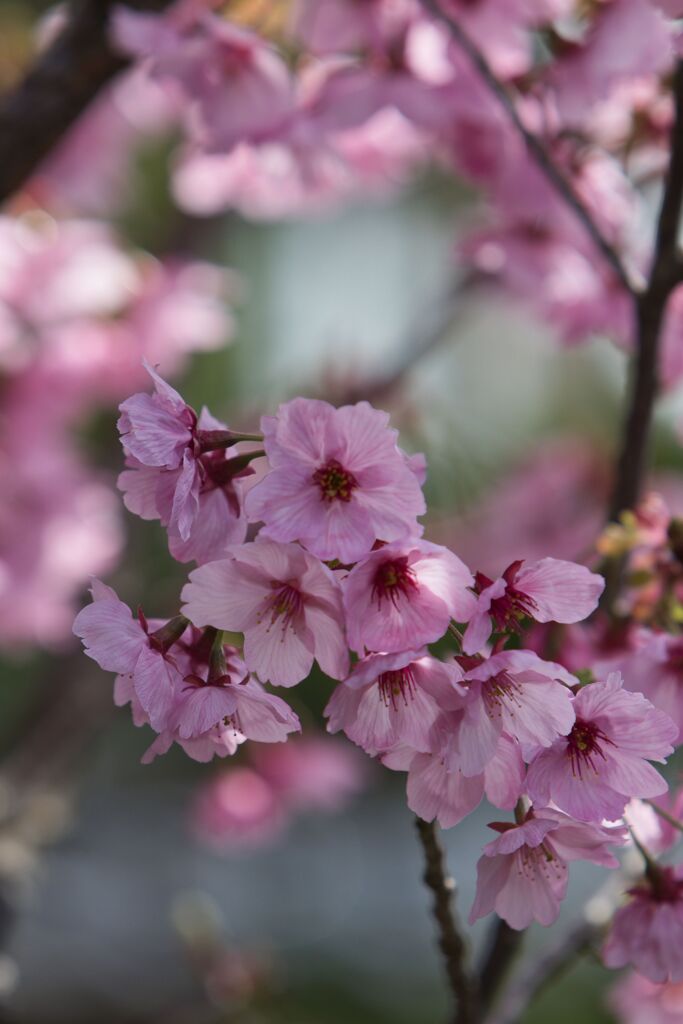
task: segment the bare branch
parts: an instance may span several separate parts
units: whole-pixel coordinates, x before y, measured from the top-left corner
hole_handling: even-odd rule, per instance
[[[485,1015],[496,1002],[499,991],[506,979],[513,962],[520,952],[526,931],[513,929],[503,920],[498,918],[492,926],[487,947],[484,952],[479,972],[479,1006],[481,1014]]]
[[[478,1018],[476,983],[467,966],[467,948],[456,921],[452,905],[452,898],[455,888],[455,881],[446,874],[444,854],[438,837],[436,824],[416,817],[416,827],[423,848],[425,863],[424,881],[433,894],[433,914],[437,923],[440,947],[444,960],[450,986],[455,1002],[455,1010],[452,1018],[453,1024],[475,1024]]]
[[[502,106],[517,131],[523,139],[531,156],[558,193],[572,210],[598,249],[612,268],[623,286],[632,294],[636,294],[636,287],[620,255],[602,234],[588,209],[569,181],[553,161],[537,136],[526,128],[518,112],[512,97],[506,88],[497,78],[483,54],[455,18],[441,8],[438,0],[420,0],[423,6],[431,16],[446,26],[453,37]]]
[[[38,57],[23,79],[8,93],[0,99],[0,203],[21,188],[103,86],[130,62],[111,47],[108,29],[109,16],[116,0],[72,0],[65,25],[55,40]],[[136,9],[154,11],[165,7],[169,0],[128,0],[128,6]]]
[[[639,500],[645,469],[652,414],[659,386],[658,373],[658,359],[665,311],[671,293],[683,280],[683,262],[678,251],[677,242],[683,197],[683,62],[678,62],[673,85],[676,113],[672,128],[669,166],[658,221],[653,259],[647,285],[636,301],[636,353],[631,369],[630,392],[609,516],[615,520],[621,511],[635,506]]]

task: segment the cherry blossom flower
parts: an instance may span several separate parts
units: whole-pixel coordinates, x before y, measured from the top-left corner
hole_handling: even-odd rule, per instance
[[[124,503],[129,510],[146,520],[160,520],[168,531],[169,549],[173,557],[181,562],[196,560],[200,564],[223,557],[230,545],[244,541],[247,529],[243,506],[242,480],[253,472],[241,455],[230,456],[223,449],[199,454],[194,460],[197,477],[197,502],[189,532],[184,539],[180,533],[180,521],[174,515],[175,496],[186,466],[170,469],[144,465],[137,459],[129,455],[126,461],[128,468],[119,475],[118,486],[124,495]],[[198,420],[198,431],[227,431],[226,426],[203,409]]]
[[[264,521],[263,535],[282,542],[298,540],[312,553],[325,560],[338,559],[344,563],[354,562],[369,552],[376,540],[392,541],[422,532],[415,519],[426,510],[418,479],[396,443],[397,433],[388,427],[388,415],[363,402],[337,409],[322,401],[299,398],[280,406],[276,417],[263,417],[264,446],[272,471],[250,491],[245,505],[250,521]]]
[[[333,574],[315,558],[297,546],[259,540],[252,544],[234,546],[225,560],[211,562],[193,571],[182,593],[185,614],[198,626],[212,625],[220,629],[245,633],[244,655],[247,666],[263,680],[277,685],[292,686],[304,679],[310,672],[314,659],[327,674],[334,678],[343,678],[348,672],[348,655],[344,635],[340,586]]]
[[[476,609],[470,619],[464,638],[463,649],[466,654],[476,654],[489,639],[492,628],[498,632],[517,631],[521,618],[528,617],[540,622],[552,621],[566,623],[581,621],[594,611],[604,587],[604,579],[580,564],[547,558],[527,566],[523,561],[513,562],[498,580],[492,581],[480,573],[474,578],[478,593]]]
[[[683,943],[683,865],[668,867],[656,865],[648,870],[646,880],[629,891],[630,900],[616,912],[603,952],[603,959],[607,967],[617,968],[630,964],[653,983],[683,982],[683,962],[680,953]]]
[[[547,808],[531,811],[522,824],[495,823],[491,827],[501,834],[486,846],[477,866],[478,874],[476,895],[469,917],[470,924],[494,911],[515,930],[525,929],[534,919],[544,926],[550,926],[558,917],[560,905],[566,894],[569,862],[582,859],[608,867],[617,867],[619,863],[607,847],[625,842],[626,832],[621,828],[609,828],[577,821],[557,810]]]
[[[663,761],[672,751],[678,732],[677,727],[665,713],[656,709],[643,695],[624,691],[619,673],[611,673],[605,682],[592,683],[582,688],[574,699],[575,723],[568,735],[557,740],[547,749],[540,752],[530,764],[527,779],[528,794],[534,803],[543,804],[552,801],[563,810],[582,821],[617,820],[622,814],[630,797],[656,797],[667,791],[667,783],[647,760]]]
[[[83,641],[85,653],[107,671],[131,677],[133,691],[153,727],[159,732],[166,728],[182,685],[182,675],[168,649],[184,632],[188,622],[183,620],[176,625],[173,621],[155,633],[150,634],[144,617],[136,622],[127,606],[120,601],[113,589],[95,579],[91,589],[93,602],[80,611],[74,622],[73,631]]]
[[[324,712],[328,719],[328,732],[336,732],[342,729],[349,738],[372,756],[403,746],[425,752],[432,750],[434,743],[433,729],[443,709],[461,703],[463,698],[455,682],[457,674],[453,665],[447,665],[430,656],[423,649],[392,654],[372,654],[357,663],[348,679],[335,690]]]
[[[344,582],[344,605],[350,647],[360,655],[366,651],[398,652],[436,641],[445,634],[451,619],[461,622],[468,620],[475,606],[475,598],[467,588],[473,584],[472,575],[458,557],[446,548],[420,540],[388,544],[371,553],[356,565]]]
[[[463,671],[462,683],[467,686],[468,692],[459,744],[462,771],[468,777],[482,772],[497,750],[501,734],[506,734],[525,746],[550,747],[559,737],[568,734],[574,725],[575,717],[569,687],[577,684],[576,678],[560,665],[544,661],[531,651],[504,651],[472,666],[466,656],[459,660],[467,666]]]
[[[143,755],[141,760],[143,764],[150,764],[159,756],[165,755],[176,742],[190,758],[201,763],[208,763],[216,756],[223,758],[233,756],[246,738],[231,725],[220,724],[212,728],[201,736],[190,739],[182,739],[176,730],[165,730],[159,734]]]

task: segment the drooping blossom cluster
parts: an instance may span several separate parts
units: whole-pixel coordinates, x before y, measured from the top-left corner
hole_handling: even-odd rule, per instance
[[[0,646],[61,644],[69,636],[74,601],[93,572],[105,573],[113,567],[122,549],[122,533],[118,505],[107,475],[91,468],[74,434],[93,414],[112,405],[145,379],[141,359],[146,356],[172,374],[183,368],[191,351],[217,349],[232,333],[228,306],[230,275],[214,265],[184,260],[163,263],[142,252],[127,251],[113,231],[103,223],[85,220],[57,220],[35,209],[18,217],[0,216],[0,382],[3,386],[0,425]]]
[[[425,460],[403,452],[385,414],[364,403],[336,408],[320,400],[295,398],[261,421],[261,436],[228,429],[204,410],[200,416],[149,366],[154,391],[134,395],[122,403],[118,430],[129,467],[119,480],[129,509],[166,526],[172,556],[197,563],[183,589],[180,615],[163,622],[135,616],[111,589],[96,581],[91,604],[80,612],[73,627],[91,658],[116,675],[115,702],[130,703],[135,725],[149,725],[157,734],[145,761],[178,744],[196,761],[234,755],[244,743],[281,743],[302,727],[291,706],[272,688],[290,689],[308,678],[315,664],[335,685],[325,710],[328,732],[344,734],[389,769],[406,773],[407,805],[422,818],[449,827],[464,819],[485,798],[504,814],[490,825],[498,837],[485,845],[478,867],[478,886],[470,920],[494,911],[514,928],[554,922],[567,889],[568,864],[579,858],[612,868],[619,865],[612,849],[627,842],[624,813],[634,800],[666,799],[667,783],[657,768],[673,751],[679,732],[674,721],[613,671],[587,675],[549,658],[535,638],[536,630],[571,630],[596,612],[605,579],[585,566],[553,558],[514,561],[495,579],[469,569],[453,551],[423,539]],[[242,814],[246,843],[276,831],[283,805],[266,779],[249,767],[217,779],[200,800],[196,820],[220,842],[223,828],[238,834]],[[650,867],[606,945],[607,960],[629,960],[619,934],[629,934],[628,913],[647,913],[656,874],[658,904],[678,901],[677,869]],[[256,483],[239,476],[263,459]],[[254,794],[240,811],[238,792]]]

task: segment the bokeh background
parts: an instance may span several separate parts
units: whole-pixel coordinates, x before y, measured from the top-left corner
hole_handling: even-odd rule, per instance
[[[245,751],[230,765],[197,765],[175,750],[146,767],[139,762],[151,738],[111,703],[110,682],[65,633],[42,645],[39,638],[3,642],[0,652],[0,1018],[27,1024],[238,1022],[242,1024],[410,1024],[444,1018],[447,1002],[411,816],[405,805],[402,777],[381,771],[354,751],[344,752],[338,806],[290,813],[281,827],[224,835],[216,848],[196,826],[197,799],[213,779],[248,765]],[[405,448],[428,455],[428,538],[451,545],[466,562],[493,575],[515,557],[585,555],[602,521],[625,378],[625,358],[604,339],[578,349],[560,349],[549,331],[522,309],[485,290],[459,283],[452,258],[459,231],[470,222],[477,198],[452,178],[430,171],[388,196],[354,203],[313,218],[263,223],[231,214],[199,220],[180,213],[170,199],[167,177],[168,139],[162,136],[140,145],[125,200],[112,218],[123,244],[161,257],[172,249],[231,268],[232,335],[214,352],[193,354],[173,381],[195,408],[205,403],[232,426],[248,430],[283,400],[302,393],[340,402],[366,397],[391,412]],[[186,570],[170,560],[159,524],[136,521],[117,500],[114,515],[125,542],[109,560],[107,579],[128,603],[160,616],[173,615]],[[528,1015],[528,1023],[611,1020],[601,997],[611,977],[585,961],[543,997]],[[114,400],[102,400],[69,425],[74,444],[101,484],[113,490],[121,462]],[[0,85],[11,83],[30,54],[32,31],[43,4],[0,3]],[[463,912],[472,902],[476,861],[491,813],[484,807],[444,836]],[[678,409],[668,398],[656,426],[657,483],[677,506],[683,461],[671,428]],[[296,709],[314,736],[332,683],[316,675],[295,691]],[[567,926],[599,881],[599,871],[577,864],[558,930]],[[55,538],[57,563],[72,558],[69,535]],[[533,925],[526,956],[534,956],[548,937]],[[479,922],[473,940],[483,943],[487,922]],[[35,209],[11,211],[31,222]],[[85,579],[74,606],[86,600]]]

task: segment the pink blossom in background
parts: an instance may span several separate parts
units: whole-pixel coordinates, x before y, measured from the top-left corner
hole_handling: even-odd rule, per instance
[[[580,560],[591,550],[604,521],[604,507],[607,496],[607,466],[599,451],[578,439],[558,438],[534,446],[524,460],[508,469],[473,507],[455,519],[432,519],[429,529],[430,537],[439,542],[455,548],[468,565],[477,565],[494,580],[516,557],[534,562],[549,555],[555,558]],[[506,523],[506,529],[501,531],[500,522]]]
[[[666,792],[667,784],[660,774],[649,764],[649,760],[663,762],[672,751],[678,734],[678,728],[665,713],[656,709],[642,694],[624,691],[619,673],[613,673],[603,682],[591,683],[580,690],[574,700],[575,723],[569,735],[555,741],[551,747],[540,752],[530,764],[527,782],[529,796],[535,804],[555,803],[558,807],[582,821],[617,820],[630,797],[656,797]]]
[[[683,982],[683,962],[679,952],[683,946],[683,864],[672,867],[657,866],[647,879],[629,891],[630,900],[615,913],[609,935],[603,949],[603,959],[606,966],[616,969],[629,964],[653,983]]]
[[[239,141],[257,141],[275,136],[286,127],[293,109],[293,90],[287,67],[275,51],[256,35],[211,14],[200,12],[185,25],[175,15],[153,15],[134,12],[120,5],[114,12],[113,23],[114,36],[121,49],[129,54],[143,58],[152,77],[169,86],[184,102],[186,125],[189,133],[208,150],[227,151]]]
[[[623,676],[624,686],[629,690],[643,693],[653,705],[663,711],[675,722],[680,734],[683,729],[683,638],[642,628],[636,633],[636,648],[616,663]]]
[[[267,477],[250,491],[246,504],[248,519],[265,523],[262,535],[281,541],[298,540],[318,558],[351,563],[369,552],[377,539],[388,541],[422,533],[415,517],[424,514],[425,506],[420,485],[403,452],[397,446],[397,432],[388,427],[388,415],[364,403],[337,409],[323,401],[299,398],[280,406],[276,416],[262,418],[265,448],[271,469]]]
[[[456,682],[458,674],[454,664],[447,665],[427,655],[425,649],[391,654],[373,654],[356,663],[349,677],[335,689],[324,713],[328,719],[327,731],[336,732],[342,729],[348,737],[372,756],[403,746],[419,752],[431,752],[435,743],[434,728],[442,710],[462,704],[463,694]]]
[[[650,803],[634,798],[628,803],[624,812],[624,819],[634,833],[639,842],[651,853],[658,854],[677,845],[681,839],[681,832],[669,821],[660,814]],[[683,813],[683,787],[673,788],[655,799],[656,806],[660,808],[675,820],[681,820]]]
[[[575,860],[586,860],[608,867],[617,867],[618,862],[608,847],[625,843],[626,833],[623,828],[606,828],[593,824],[581,823],[557,810],[546,808],[532,811],[521,825],[497,823],[491,826],[501,835],[484,847],[484,854],[478,861],[477,891],[469,917],[470,924],[494,911],[514,929],[524,929],[534,920],[547,927],[556,920],[567,889],[568,863]]]
[[[498,748],[501,735],[505,734],[526,746],[549,747],[561,736],[567,735],[574,725],[575,717],[569,688],[577,683],[576,679],[560,665],[544,661],[532,652],[511,650],[501,652],[479,663],[471,664],[468,657],[457,659],[465,666],[461,678],[467,689],[464,717],[458,741],[462,772],[469,777],[483,772]]]
[[[592,22],[584,40],[572,47],[555,61],[548,77],[548,84],[555,97],[560,115],[564,123],[571,126],[581,125],[596,101],[602,99],[625,78],[634,78],[639,75],[664,73],[671,67],[673,56],[671,37],[664,19],[648,0],[612,0],[600,8]]]
[[[470,617],[463,641],[463,652],[472,655],[481,650],[488,640],[491,632],[517,631],[520,617],[531,618],[539,622],[573,623],[587,618],[595,609],[605,585],[602,577],[575,563],[548,558],[535,563],[513,562],[498,580],[493,581],[479,573],[475,578],[475,585],[478,593],[476,609]]]
[[[352,747],[329,737],[311,736],[290,740],[284,745],[265,745],[251,747],[251,760],[260,773],[266,778],[288,807],[297,811],[336,811],[346,806],[350,799],[366,787],[368,779],[368,762]]]
[[[248,849],[272,842],[281,834],[286,822],[286,813],[279,800],[278,795],[263,776],[249,767],[234,767],[212,777],[200,787],[193,801],[190,822],[195,837],[202,843],[219,852],[237,849]]]
[[[220,629],[245,633],[244,656],[248,667],[264,681],[283,686],[294,686],[310,673],[314,659],[331,678],[343,678],[348,670],[348,654],[345,641],[340,587],[332,573],[319,561],[297,546],[259,540],[251,544],[234,546],[225,560],[211,562],[193,571],[182,593],[185,614],[198,626],[212,625]]]
[[[197,839],[219,852],[258,846],[271,843],[280,837],[294,814],[309,811],[335,812],[341,810],[364,787],[367,775],[366,764],[353,748],[331,739],[311,737],[290,740],[285,744],[254,745],[249,748],[250,766],[241,765],[222,771],[200,786],[191,807],[191,824]]]
[[[445,634],[451,619],[461,622],[468,620],[475,607],[475,598],[468,588],[473,584],[473,578],[468,568],[448,549],[420,540],[388,544],[373,552],[356,565],[346,578],[343,585],[345,614],[350,648],[361,655],[366,651],[398,652],[437,641]]]
[[[608,1005],[622,1024],[679,1024],[683,1016],[683,983],[656,984],[634,971],[623,976],[608,994]]]

